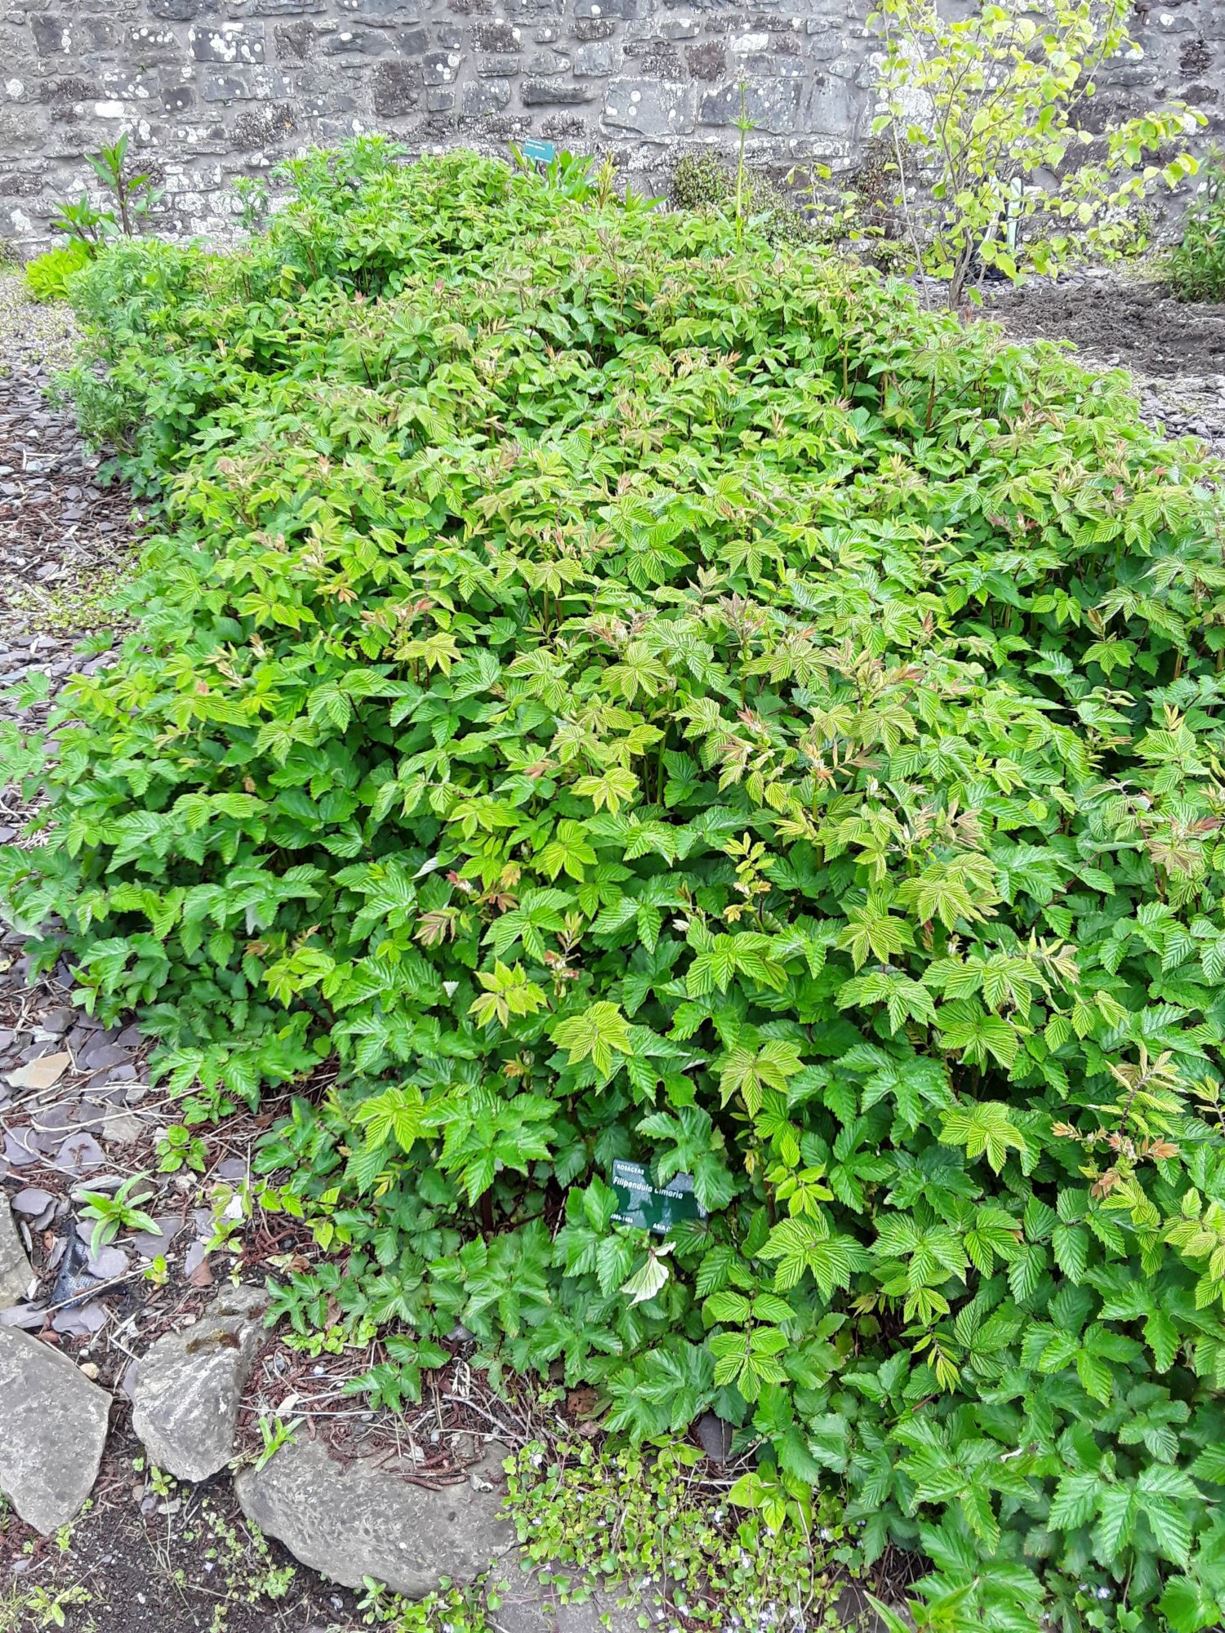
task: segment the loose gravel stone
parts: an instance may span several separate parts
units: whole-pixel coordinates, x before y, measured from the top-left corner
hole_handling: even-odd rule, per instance
[[[42,1091],[54,1086],[72,1063],[69,1053],[61,1052],[39,1056],[7,1075],[9,1086],[13,1089]]]
[[[40,1216],[54,1201],[52,1194],[38,1187],[25,1187],[12,1198],[12,1206],[17,1211],[30,1216]]]

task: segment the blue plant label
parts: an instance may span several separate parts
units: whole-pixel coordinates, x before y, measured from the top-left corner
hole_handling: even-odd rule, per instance
[[[555,157],[556,151],[555,144],[547,141],[527,140],[522,143],[521,150],[525,159],[545,164],[551,163]]]

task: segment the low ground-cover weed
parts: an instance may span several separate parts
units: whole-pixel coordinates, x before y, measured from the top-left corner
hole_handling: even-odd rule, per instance
[[[617,1453],[596,1450],[592,1445],[528,1445],[510,1461],[507,1512],[517,1530],[524,1560],[563,1602],[582,1602],[601,1589],[651,1621],[700,1628],[800,1626],[816,1630],[847,1626],[840,1602],[847,1580],[843,1568],[854,1556],[832,1498],[826,1499],[824,1512],[807,1511],[790,1523],[772,1526],[693,1480],[704,1457],[695,1447],[665,1438],[655,1444]]]

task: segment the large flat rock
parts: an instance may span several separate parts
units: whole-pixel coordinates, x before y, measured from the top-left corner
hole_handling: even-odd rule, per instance
[[[23,1519],[44,1535],[51,1535],[75,1516],[93,1488],[106,1440],[110,1402],[109,1394],[87,1379],[70,1359],[50,1346],[18,1330],[0,1327],[0,1489]]]
[[[268,1300],[262,1289],[240,1287],[224,1289],[197,1323],[159,1338],[141,1360],[133,1396],[133,1427],[156,1466],[180,1479],[199,1482],[219,1472],[233,1456],[236,1421],[242,1396],[262,1335],[261,1317]]]
[[[489,1620],[501,1633],[640,1633],[641,1626],[662,1623],[665,1613],[657,1604],[652,1591],[634,1595],[625,1581],[606,1588],[569,1566],[553,1566],[554,1570],[570,1579],[571,1591],[584,1584],[588,1596],[581,1601],[563,1602],[558,1593],[531,1574],[507,1573],[507,1586]],[[847,1583],[834,1606],[834,1620],[820,1623],[822,1627],[836,1627],[859,1633],[888,1633],[884,1622],[871,1607],[858,1583]],[[739,1625],[725,1620],[724,1626]],[[763,1619],[763,1626],[773,1625]]]
[[[471,1581],[514,1546],[514,1527],[499,1516],[504,1491],[499,1454],[489,1453],[475,1472],[478,1478],[436,1490],[414,1485],[385,1468],[360,1459],[345,1466],[331,1458],[321,1445],[302,1437],[275,1454],[263,1468],[240,1472],[234,1485],[245,1516],[263,1532],[280,1540],[300,1561],[345,1586],[358,1589],[368,1576],[409,1597],[421,1598],[436,1588],[443,1576],[458,1582]]]
[[[501,1633],[640,1633],[639,1615],[644,1609],[649,1613],[649,1603],[621,1606],[616,1592],[589,1586],[590,1596],[581,1602],[566,1603],[533,1578],[521,1578],[518,1582],[511,1576],[508,1588],[491,1618]]]

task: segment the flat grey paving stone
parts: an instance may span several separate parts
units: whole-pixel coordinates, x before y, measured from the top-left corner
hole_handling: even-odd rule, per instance
[[[437,1588],[443,1577],[464,1584],[484,1572],[515,1544],[514,1528],[500,1513],[504,1494],[500,1452],[489,1452],[473,1472],[478,1478],[435,1490],[409,1483],[383,1465],[360,1459],[345,1465],[333,1460],[323,1446],[302,1436],[276,1453],[262,1469],[244,1469],[234,1483],[243,1514],[262,1531],[280,1540],[300,1561],[345,1586],[358,1589],[368,1576],[411,1598],[420,1598]]]
[[[105,1444],[111,1400],[107,1392],[88,1380],[68,1357],[41,1341],[15,1329],[0,1326],[0,1489],[23,1519],[44,1535],[51,1535],[76,1515],[93,1488]]]
[[[487,1611],[487,1620],[498,1633],[640,1633],[639,1616],[645,1612],[653,1620],[646,1605],[619,1605],[616,1593],[597,1588],[581,1603],[563,1603],[554,1596],[552,1590],[524,1576],[518,1583],[512,1578],[497,1608]]]

